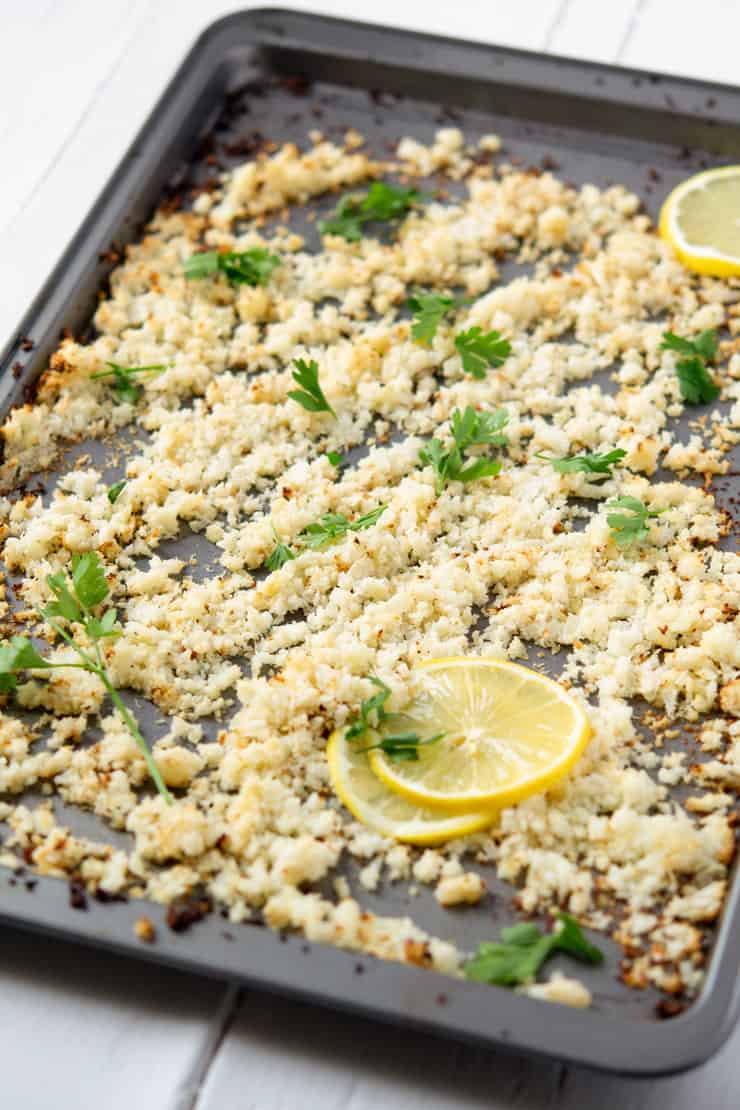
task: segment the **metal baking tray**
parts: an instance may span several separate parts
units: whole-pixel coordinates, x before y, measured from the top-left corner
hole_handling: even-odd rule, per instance
[[[33,385],[65,329],[84,335],[117,250],[136,237],[158,203],[178,193],[184,197],[214,173],[214,160],[223,167],[242,161],[258,133],[277,143],[290,139],[304,144],[311,128],[337,139],[351,125],[367,137],[370,149],[382,154],[404,133],[428,140],[440,125],[460,126],[470,140],[493,130],[504,138],[508,158],[535,167],[557,162],[566,181],[621,182],[639,192],[653,216],[669,188],[699,167],[740,160],[740,90],[279,10],[252,10],[217,21],[196,42],[0,358],[0,413],[32,396]],[[69,937],[155,961],[244,982],[374,1016],[384,1021],[528,1053],[636,1075],[656,1075],[695,1066],[717,1049],[731,1029],[740,1004],[737,971],[740,960],[740,885],[737,872],[719,927],[707,932],[713,949],[704,986],[691,1007],[668,1022],[657,1020],[655,991],[631,991],[617,979],[620,950],[611,941],[597,938],[608,954],[604,967],[574,969],[592,990],[595,1005],[586,1012],[557,1007],[494,988],[319,945],[252,925],[232,926],[216,913],[179,932],[167,927],[164,908],[133,900],[107,906],[80,896],[59,880],[0,872],[0,920]],[[411,915],[425,928],[471,949],[514,919],[513,893],[489,868],[486,878],[492,894],[480,907],[444,912],[427,892],[413,898],[403,883],[357,897],[373,910]],[[209,555],[208,542],[190,532],[167,544],[171,552]],[[157,943],[146,945],[135,938],[133,924],[144,912],[156,924]],[[101,829],[90,815],[63,813],[75,828],[100,835]],[[151,735],[157,715],[139,698],[130,699]],[[100,443],[79,445],[105,465]],[[728,502],[730,482],[718,485],[718,496]]]

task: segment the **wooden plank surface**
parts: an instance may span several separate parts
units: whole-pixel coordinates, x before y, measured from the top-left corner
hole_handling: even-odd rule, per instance
[[[231,1007],[234,993],[226,993],[222,985],[202,978],[143,964],[66,942],[4,928],[0,933],[0,1105],[6,1110],[184,1110],[191,1106],[226,1019],[224,1001]]]
[[[0,930],[0,994],[2,1106],[16,1110],[119,1110],[295,1110],[443,1110],[546,1110],[696,1110],[726,1110],[737,1105],[736,1089],[740,1078],[740,1028],[712,1063],[688,1075],[652,1082],[619,1080],[423,1037],[251,991],[241,994],[204,980],[4,929]],[[243,5],[210,0],[0,0],[0,147],[3,153],[0,201],[0,346],[11,332],[196,35],[210,21]],[[356,0],[297,1],[287,6],[575,56],[728,81],[735,81],[735,45],[740,24],[740,7],[732,0],[705,0],[700,7],[667,0],[514,0],[459,0],[453,5],[377,0],[369,7]]]
[[[740,1026],[717,1056],[705,1066],[685,1075],[656,1080],[622,1079],[449,1042],[431,1036],[385,1027],[371,1021],[317,1010],[311,1006],[248,992],[242,996],[237,1015],[208,1072],[196,1110],[298,1110],[499,1110],[734,1110],[738,1104],[737,1090],[740,1079]]]

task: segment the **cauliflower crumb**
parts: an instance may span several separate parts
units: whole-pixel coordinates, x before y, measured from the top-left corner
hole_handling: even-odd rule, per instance
[[[474,872],[468,872],[461,875],[441,879],[435,890],[435,897],[442,906],[449,906],[461,903],[475,904],[479,902],[485,893],[485,882],[479,874]]]
[[[519,992],[540,1000],[561,1004],[577,1008],[589,1008],[592,1003],[592,996],[589,990],[578,980],[556,971],[550,975],[548,982],[542,983],[535,983],[519,988]]]

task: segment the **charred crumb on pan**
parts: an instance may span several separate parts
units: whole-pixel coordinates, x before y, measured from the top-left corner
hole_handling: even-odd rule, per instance
[[[85,885],[82,879],[78,876],[72,876],[68,881],[69,903],[70,907],[76,910],[87,910],[88,906]]]
[[[142,916],[135,921],[134,928],[134,932],[137,938],[144,943],[151,944],[155,942],[156,938],[156,929],[150,918],[146,916]]]
[[[171,930],[178,933],[186,931],[194,924],[201,920],[212,912],[213,904],[209,896],[190,897],[176,900],[168,906],[166,914],[166,923]]]
[[[689,1004],[686,1000],[682,1000],[671,998],[665,998],[659,1000],[656,1004],[655,1009],[656,1015],[659,1019],[666,1020],[679,1016],[687,1010]]]

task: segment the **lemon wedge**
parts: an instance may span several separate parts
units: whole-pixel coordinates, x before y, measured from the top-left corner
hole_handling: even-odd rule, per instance
[[[330,777],[333,788],[348,810],[361,822],[380,834],[402,842],[420,845],[434,845],[479,831],[491,824],[495,816],[489,812],[451,816],[425,810],[388,789],[372,772],[367,755],[360,750],[361,744],[347,742],[343,730],[336,730],[329,739],[327,750]]]
[[[672,245],[682,263],[694,272],[720,277],[740,276],[740,166],[729,166],[699,173],[675,188],[665,201],[660,214],[659,228],[661,236]]]
[[[414,732],[422,739],[444,732],[443,739],[417,748],[418,760],[395,761],[379,748],[369,751],[370,767],[385,785],[409,803],[452,814],[502,808],[553,786],[567,774],[582,753],[592,731],[582,706],[563,686],[534,670],[512,663],[480,658],[436,659],[419,667],[420,691],[411,706],[382,729],[378,735]]]

